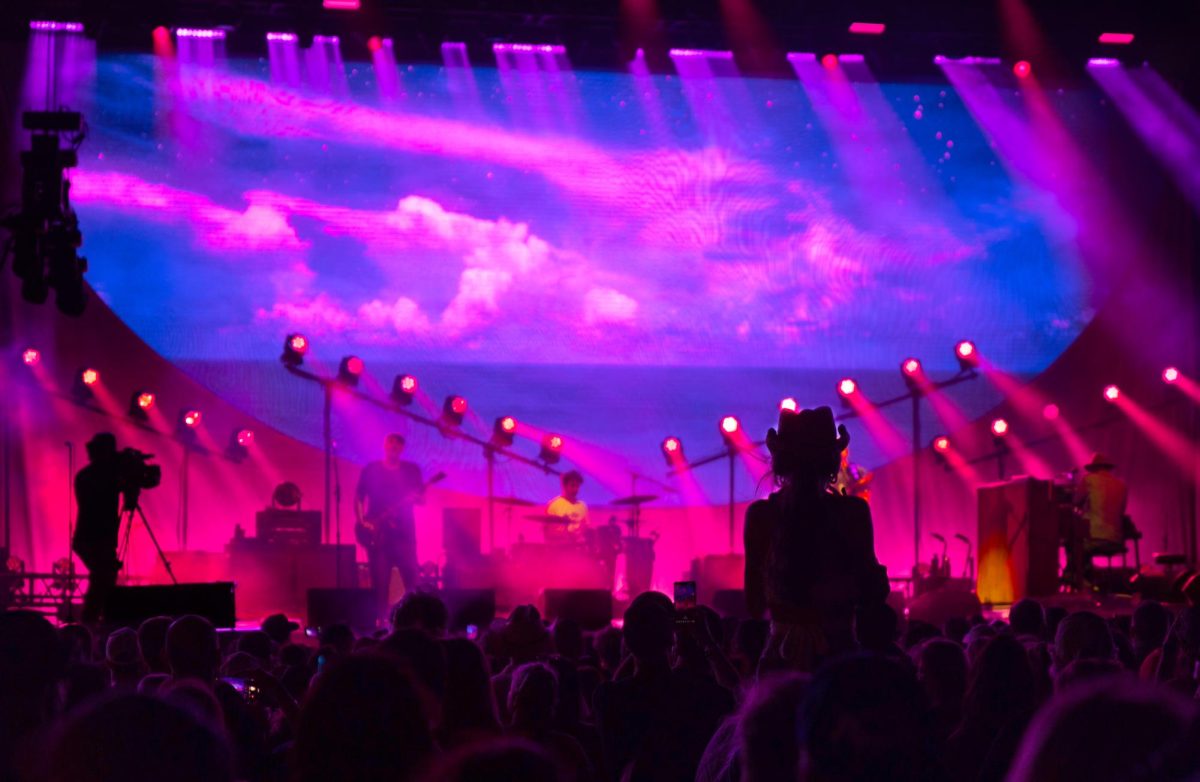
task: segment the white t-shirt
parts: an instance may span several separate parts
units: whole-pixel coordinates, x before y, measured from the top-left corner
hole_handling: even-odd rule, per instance
[[[569,520],[569,524],[559,525],[547,525],[545,537],[547,541],[570,539],[575,539],[588,520],[588,509],[586,504],[580,500],[573,502],[560,495],[552,500],[547,506],[546,511],[548,515],[560,516]]]

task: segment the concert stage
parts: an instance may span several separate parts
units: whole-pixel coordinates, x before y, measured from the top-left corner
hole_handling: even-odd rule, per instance
[[[118,42],[69,25],[36,25],[23,40],[0,42],[6,94],[24,96],[0,125],[8,203],[21,203],[20,111],[64,107],[82,112],[88,132],[67,175],[87,261],[88,307],[76,318],[30,300],[28,281],[0,268],[5,584],[37,572],[38,606],[62,600],[64,572],[84,569],[67,544],[76,515],[71,477],[87,463],[83,445],[102,430],[161,465],[161,485],[144,490],[123,557],[122,584],[170,583],[149,527],[182,581],[235,583],[240,618],[307,611],[308,589],[367,587],[367,550],[356,542],[356,491],[364,465],[382,458],[385,434],[399,432],[423,480],[444,472],[411,512],[420,577],[439,589],[492,590],[498,610],[571,588],[612,594],[616,610],[632,593],[697,579],[702,601],[741,587],[743,514],[774,489],[763,439],[782,407],[832,406],[851,434],[849,489],[870,495],[877,555],[894,577],[930,577],[932,560],[960,580],[967,557],[1007,579],[1026,528],[1017,517],[999,548],[982,541],[980,488],[1023,476],[1068,485],[1097,450],[1117,465],[1147,564],[1160,552],[1196,562],[1200,345],[1196,170],[1200,128],[1193,87],[1146,49],[1135,62],[1114,49],[1081,54],[1068,67],[998,49],[922,52],[920,69],[890,67],[887,37],[786,38],[775,69],[749,65],[741,52],[639,42],[619,64],[581,66],[573,42],[449,38],[419,58],[357,16],[350,31],[302,36],[283,28],[158,28]],[[547,510],[568,470],[581,472],[588,527],[555,544]],[[292,533],[264,532],[256,514],[284,511]],[[1057,592],[1058,536],[1051,571],[1034,592]],[[299,488],[299,501],[281,506],[274,493],[285,482]]]

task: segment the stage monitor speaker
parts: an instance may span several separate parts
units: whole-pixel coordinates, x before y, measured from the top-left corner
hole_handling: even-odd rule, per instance
[[[486,631],[496,617],[496,595],[494,589],[460,589],[448,588],[442,594],[449,616],[449,631],[462,632],[469,624]]]
[[[745,599],[745,593],[743,589],[718,589],[714,594],[711,606],[721,617],[731,617],[739,619],[746,619],[750,618]]]
[[[481,552],[482,512],[477,508],[444,508],[443,513],[442,531],[443,535],[443,547],[449,561],[468,561],[480,558]]]
[[[115,588],[110,596],[105,612],[105,618],[110,624],[134,626],[151,617],[158,616],[177,617],[192,614],[205,617],[217,627],[230,628],[234,627],[236,620],[234,584],[230,582],[142,586],[124,586]]]
[[[544,614],[547,620],[551,621],[561,618],[570,619],[578,623],[583,630],[594,631],[610,626],[613,618],[613,601],[611,591],[602,589],[547,589],[544,593],[545,610]]]
[[[344,588],[310,588],[307,592],[307,627],[321,628],[342,622],[361,634],[369,634],[376,629],[376,609],[374,592],[370,589]]]

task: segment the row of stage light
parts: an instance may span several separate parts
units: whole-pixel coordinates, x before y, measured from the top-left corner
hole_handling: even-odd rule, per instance
[[[1001,417],[993,420],[990,425],[991,436],[1001,443],[1010,433],[1011,426],[1007,419]],[[1162,381],[1168,385],[1175,385],[1183,379],[1183,375],[1177,367],[1171,366],[1164,369],[1161,374]],[[1115,404],[1121,399],[1122,393],[1119,387],[1114,384],[1108,384],[1102,390],[1102,396],[1105,401],[1111,404]],[[1059,406],[1053,403],[1047,403],[1042,410],[1042,415],[1048,421],[1053,421],[1058,419],[1061,413]],[[944,453],[951,448],[949,438],[940,434],[931,444],[935,451]]]
[[[444,434],[457,429],[462,425],[469,408],[468,400],[461,395],[453,394],[445,397],[437,423]],[[302,366],[310,347],[309,339],[303,334],[294,333],[286,336],[280,361],[288,368],[297,368]],[[404,407],[411,405],[419,390],[418,378],[410,374],[395,375],[388,398],[397,406]],[[509,448],[514,444],[518,427],[517,419],[509,414],[494,419],[490,444],[499,449]],[[336,377],[337,384],[348,388],[356,388],[365,370],[365,363],[359,356],[347,355],[340,360]],[[541,438],[538,459],[546,465],[553,465],[561,460],[565,439],[559,434],[547,433]]]
[[[140,386],[131,393],[127,410],[128,417],[142,428],[149,428],[151,413],[159,407],[159,396],[153,391]],[[73,379],[70,393],[74,401],[82,405],[88,405],[96,402],[96,390],[101,387],[101,372],[90,366],[79,369]],[[174,434],[185,446],[196,447],[198,443],[198,432],[204,420],[202,410],[185,406],[177,415]],[[232,461],[239,462],[246,460],[255,440],[254,429],[238,427],[231,431],[224,454]],[[38,349],[30,347],[21,352],[22,362],[32,369],[41,363],[42,355]]]
[[[740,439],[742,424],[736,416],[726,415],[718,420],[718,431],[726,447],[736,449],[759,444]],[[972,372],[978,369],[980,362],[979,350],[972,341],[964,340],[955,345],[954,354],[962,372]],[[662,442],[660,448],[669,466],[676,467],[686,464],[682,439],[669,435]],[[917,358],[906,358],[900,365],[900,371],[910,389],[920,389],[924,371],[922,363]],[[836,383],[836,391],[844,406],[849,406],[862,394],[858,381],[851,377],[844,377]],[[999,417],[990,422],[989,429],[998,447],[1003,447],[1012,426],[1007,419]],[[953,447],[951,437],[939,433],[928,443],[933,452],[940,456],[947,454]],[[1162,371],[1161,378],[1166,385],[1174,385],[1187,380],[1176,366],[1169,366]],[[795,397],[786,397],[777,404],[780,413],[799,413],[801,408]],[[1118,385],[1108,384],[1102,390],[1103,398],[1110,403],[1115,403],[1122,397]],[[1048,403],[1043,407],[1042,414],[1047,421],[1057,420],[1061,414],[1058,404]]]
[[[131,394],[127,411],[130,418],[144,427],[149,421],[150,412],[160,405],[157,393],[139,387]],[[100,384],[100,371],[92,367],[83,367],[74,376],[71,395],[78,403],[86,404],[95,400],[94,388]],[[735,415],[725,415],[719,419],[717,429],[726,447],[736,449],[758,445],[744,438],[742,424]],[[439,423],[448,430],[461,426],[469,407],[466,397],[450,395],[444,399]],[[203,412],[193,407],[180,410],[176,420],[176,436],[188,444],[195,444],[195,433],[203,421]],[[397,406],[411,405],[419,389],[418,379],[409,373],[394,377],[389,397]],[[303,334],[289,334],[285,340],[281,362],[290,367],[300,367],[309,349],[309,340]],[[505,415],[494,419],[491,443],[500,449],[513,446],[518,425],[515,416]],[[254,442],[254,430],[240,426],[230,433],[226,455],[236,461],[243,461]],[[337,382],[347,387],[357,387],[366,365],[361,358],[350,354],[339,361]],[[548,465],[560,462],[565,438],[552,432],[542,437],[538,459]],[[964,340],[955,345],[954,353],[962,371],[973,371],[979,367],[979,354],[974,342]],[[675,436],[668,436],[661,443],[661,451],[669,466],[675,468],[686,464],[683,441]],[[847,407],[862,393],[856,379],[847,376],[838,381],[835,391]],[[910,387],[917,387],[924,370],[918,358],[907,358],[900,365],[901,374]],[[990,422],[989,430],[998,447],[1002,447],[1011,430],[1011,423],[1001,416]],[[950,437],[940,433],[929,442],[935,454],[944,455],[954,448]],[[1168,386],[1187,381],[1178,368],[1171,365],[1162,371],[1161,378]],[[1120,387],[1109,383],[1101,391],[1104,401],[1115,404],[1121,397]],[[41,352],[31,347],[22,352],[22,362],[32,368],[41,362]],[[794,397],[787,397],[778,403],[780,413],[797,413],[802,409]],[[1057,404],[1048,403],[1041,410],[1046,421],[1058,420],[1061,411]]]
[[[157,26],[152,31],[153,42],[159,47],[170,42],[172,34],[178,39],[215,42],[223,42],[228,34],[225,28],[194,28]],[[543,44],[496,42],[491,46],[496,56],[524,54],[545,55],[566,55],[568,49],[562,44]],[[81,22],[36,20],[29,23],[32,32],[83,34],[84,26]],[[866,37],[877,37],[886,34],[887,24],[879,22],[852,22],[847,29],[850,34]],[[1106,47],[1128,46],[1134,42],[1136,35],[1129,32],[1101,32],[1095,42]],[[863,55],[826,53],[820,57],[821,64],[832,71],[842,62],[863,62]],[[949,62],[962,62],[981,65],[1002,65],[1001,58],[971,57],[956,59],[937,54],[932,60],[939,65]],[[670,57],[709,56],[732,56],[732,51],[673,48],[669,50]],[[374,34],[367,39],[367,48],[373,55],[385,51],[389,53],[394,49],[394,40]],[[300,36],[293,32],[266,32],[265,39],[268,44],[300,44]],[[1013,74],[1022,80],[1032,77],[1034,73],[1032,62],[1022,59],[1011,64]],[[313,45],[340,47],[340,38],[335,35],[313,35]],[[1100,66],[1120,64],[1114,57],[1089,58],[1089,65]],[[457,58],[465,59],[465,43],[445,42],[442,48],[453,47]],[[791,52],[789,59],[814,55]]]

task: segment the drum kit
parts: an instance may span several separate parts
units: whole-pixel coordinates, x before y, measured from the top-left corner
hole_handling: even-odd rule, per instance
[[[579,539],[572,542],[548,545],[586,554],[589,558],[603,565],[611,580],[615,576],[617,558],[623,554],[625,561],[625,588],[631,596],[648,590],[652,582],[654,557],[654,545],[658,537],[657,532],[645,537],[640,536],[641,506],[659,499],[657,495],[634,494],[612,500],[607,505],[631,510],[629,516],[621,521],[628,529],[623,535],[614,515],[606,525],[597,525],[586,528]],[[553,528],[564,527],[571,522],[565,517],[542,513],[525,513],[520,520]],[[513,496],[494,497],[494,502],[505,507],[508,518],[511,539],[511,525],[514,509],[537,507],[541,504]]]

